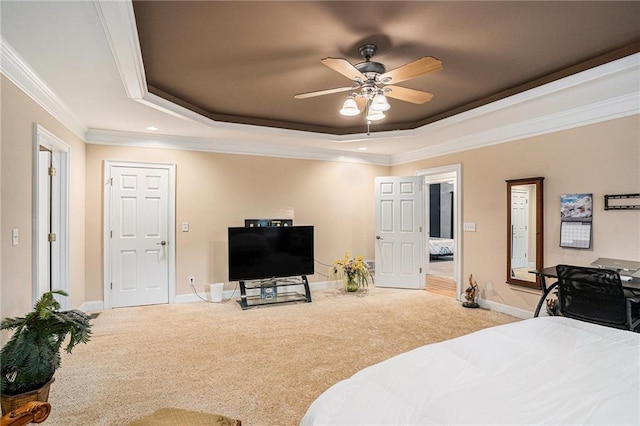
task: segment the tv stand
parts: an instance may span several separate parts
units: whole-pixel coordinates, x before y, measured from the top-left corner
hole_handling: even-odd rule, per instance
[[[303,275],[299,277],[285,278],[274,278],[266,280],[253,281],[247,282],[243,281],[239,281],[241,296],[238,302],[244,311],[252,307],[279,304],[285,303],[300,302],[310,303],[312,300],[307,276]],[[247,295],[247,290],[258,290],[257,294]],[[301,291],[291,291],[291,289],[285,289],[285,287],[298,287]],[[300,292],[304,290],[304,293]]]

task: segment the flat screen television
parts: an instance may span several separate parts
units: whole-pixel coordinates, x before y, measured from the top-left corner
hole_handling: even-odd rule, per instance
[[[232,227],[228,229],[229,281],[242,281],[289,277],[314,274],[314,231],[313,226],[288,226],[286,227]]]

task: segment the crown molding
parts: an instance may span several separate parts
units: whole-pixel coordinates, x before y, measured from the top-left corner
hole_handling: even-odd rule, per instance
[[[0,37],[0,72],[4,75],[15,85],[19,88],[47,112],[60,122],[78,137],[83,140],[88,128],[64,103],[32,69],[26,62],[3,37]]]
[[[104,1],[94,0],[94,4],[111,50],[125,90],[129,98],[138,100],[143,98],[148,91],[147,87],[146,78],[134,14],[132,1]]]
[[[401,164],[542,135],[633,115],[640,115],[640,54],[635,54],[624,58],[602,65],[466,112],[416,129],[417,136],[429,141],[429,146],[420,149],[391,156],[391,165]]]
[[[226,140],[165,135],[118,131],[101,129],[90,129],[86,135],[87,142],[92,144],[125,146],[130,147],[167,149],[222,153],[240,155],[247,155],[299,159],[330,161],[389,166],[390,156],[386,155],[362,153],[354,153],[306,147],[286,146],[277,146],[272,144],[249,141]]]

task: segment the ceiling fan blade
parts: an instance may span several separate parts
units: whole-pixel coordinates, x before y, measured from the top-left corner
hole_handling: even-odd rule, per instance
[[[323,90],[317,91],[297,94],[293,97],[296,99],[304,99],[319,96],[335,93],[343,92],[358,89],[358,85],[353,87],[343,87]]]
[[[431,57],[424,57],[394,69],[379,76],[379,81],[385,84],[392,84],[404,81],[433,72],[438,71],[442,69],[442,61]]]
[[[332,58],[328,57],[321,60],[323,64],[337,72],[354,81],[360,80],[361,81],[366,81],[367,77],[363,74],[350,63],[346,60],[342,58]]]
[[[427,102],[431,100],[435,96],[431,93],[402,87],[398,86],[391,85],[385,86],[385,90],[384,92],[385,96],[404,101],[409,102],[416,104],[422,104]]]

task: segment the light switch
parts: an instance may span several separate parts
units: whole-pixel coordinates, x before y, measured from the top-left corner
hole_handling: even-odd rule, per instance
[[[476,232],[476,223],[469,223],[465,222],[463,226],[464,231],[467,232]]]
[[[183,222],[182,225],[182,232],[189,232],[189,223],[187,222]]]
[[[14,246],[14,247],[19,245],[19,231],[17,228],[13,228],[15,229],[12,229],[12,246]]]

